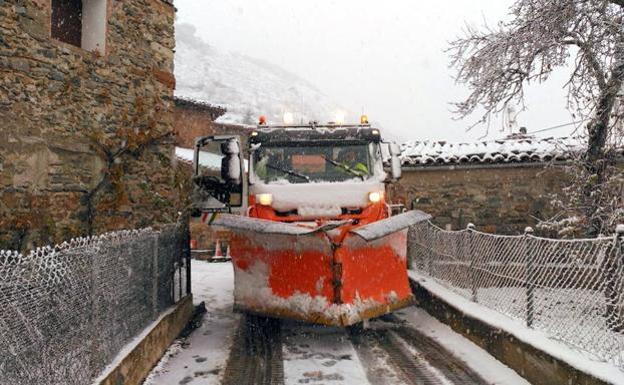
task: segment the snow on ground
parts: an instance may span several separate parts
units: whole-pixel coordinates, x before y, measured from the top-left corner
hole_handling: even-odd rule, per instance
[[[146,381],[145,385],[216,385],[221,382],[232,343],[232,338],[241,318],[232,311],[233,299],[233,269],[231,263],[210,263],[193,260],[192,265],[192,281],[195,304],[205,300],[207,311],[203,318],[203,323],[186,338],[178,340],[173,344]],[[289,385],[330,383],[336,385],[358,384],[364,385],[369,384],[365,368],[353,346],[345,329],[310,325],[285,320],[282,325],[283,343],[282,347],[285,383]],[[493,385],[527,385],[528,383],[513,371],[493,358],[488,353],[435,319],[419,308],[411,307],[397,312],[398,316],[428,337],[434,339]],[[393,372],[389,367],[384,370],[384,354],[374,354],[378,359],[367,362],[377,364],[380,374]],[[388,385],[400,380],[395,376],[388,376]],[[455,301],[466,300],[445,289],[450,296],[456,296]],[[608,371],[602,377],[608,376],[613,381]],[[499,320],[495,316],[494,325]],[[435,283],[426,282],[430,286]],[[505,316],[495,313],[499,317]]]
[[[349,385],[353,384],[364,385],[368,384],[365,371],[349,339],[345,329],[310,325],[293,322],[284,322],[282,327],[283,333],[283,351],[285,384],[290,385],[310,383],[330,383],[336,385]]]
[[[440,284],[433,279],[412,270],[408,274],[422,286],[452,306],[458,308],[465,314],[511,334],[520,340],[544,352],[553,356],[584,372],[592,375],[609,383],[624,385],[624,372],[619,370],[616,366],[603,362],[593,361],[579,352],[559,341],[554,340],[546,333],[528,328],[522,323],[484,306],[470,301]]]
[[[195,304],[205,301],[207,312],[203,315],[203,324],[186,339],[178,340],[173,344],[145,382],[145,385],[175,385],[180,384],[203,385],[215,385],[220,384],[232,342],[232,336],[239,322],[239,315],[232,312],[233,300],[233,269],[231,263],[210,263],[192,260],[192,290]]]
[[[397,368],[393,366],[391,359],[386,351],[376,344],[370,344],[370,349],[363,348],[358,351],[358,355],[367,373],[368,383],[373,384],[396,385],[405,385],[401,373],[398,372]]]
[[[583,351],[585,355],[598,361],[604,361],[617,366],[624,361],[624,335],[612,330],[608,325],[607,310],[607,302],[602,290],[595,290],[576,288],[552,288],[536,287],[533,292],[534,313],[533,328],[547,333],[552,339],[561,341],[575,349]],[[484,307],[492,309],[524,324],[527,313],[527,290],[522,287],[479,287],[477,291],[477,302]],[[472,293],[471,289],[454,286],[449,282],[441,281],[445,287],[467,299],[471,298]]]
[[[141,332],[137,335],[120,350],[115,357],[102,371],[99,376],[95,378],[92,382],[93,385],[101,384],[111,373],[115,369],[119,366],[122,361],[151,333],[160,323],[163,319],[169,315],[176,309],[173,305],[168,310],[164,312]]]
[[[442,323],[430,315],[422,309],[415,307],[411,307],[399,311],[397,315],[408,322],[410,326],[418,330],[426,336],[436,341],[455,356],[463,361],[484,379],[493,385],[529,385],[531,384],[511,369],[491,356],[489,353],[459,334],[455,332],[448,326]]]

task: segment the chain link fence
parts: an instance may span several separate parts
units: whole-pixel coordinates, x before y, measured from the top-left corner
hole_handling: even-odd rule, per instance
[[[445,231],[428,222],[411,227],[409,234],[408,250],[411,266],[414,270],[432,277],[453,291],[464,297],[516,319],[522,320],[527,326],[540,330],[597,360],[608,362],[624,369],[624,268],[621,235],[591,239],[562,240],[541,238],[531,235],[530,229],[522,236],[504,236],[482,233],[471,228],[461,231]]]
[[[60,384],[77,385],[90,384],[113,359],[125,345],[157,319],[159,315],[190,292],[190,262],[188,225],[178,224],[166,226],[160,230],[147,229],[115,232],[94,237],[74,239],[70,242],[52,247],[38,249],[26,255],[8,251],[0,251],[0,385],[56,385]]]

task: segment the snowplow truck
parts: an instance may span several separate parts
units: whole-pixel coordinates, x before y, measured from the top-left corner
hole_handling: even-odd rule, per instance
[[[197,215],[208,225],[225,227],[231,230],[230,247],[235,279],[234,301],[237,310],[264,316],[293,319],[334,326],[348,326],[411,305],[413,298],[408,280],[406,263],[407,227],[430,217],[420,211],[411,211],[392,216],[386,197],[386,185],[400,178],[399,146],[382,142],[379,130],[367,125],[320,125],[313,124],[297,126],[269,126],[261,124],[249,136],[244,150],[238,136],[214,136],[201,138],[196,141],[194,180],[197,192],[194,201]]]

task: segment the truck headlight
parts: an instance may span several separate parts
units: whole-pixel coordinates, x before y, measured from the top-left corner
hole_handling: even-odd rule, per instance
[[[370,202],[372,203],[376,203],[380,202],[383,196],[383,193],[381,192],[370,192],[368,196]]]
[[[257,194],[255,195],[257,203],[261,204],[259,205],[269,206],[273,203],[273,198],[272,194],[268,193],[260,193],[262,194]]]

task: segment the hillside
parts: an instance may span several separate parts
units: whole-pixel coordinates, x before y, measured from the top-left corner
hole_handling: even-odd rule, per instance
[[[281,122],[285,111],[294,112],[296,122],[315,120],[323,122],[332,120],[337,111],[344,111],[340,106],[307,81],[269,62],[236,53],[220,51],[197,36],[194,27],[188,24],[177,24],[176,29],[176,44],[175,73],[177,81],[176,96],[199,100],[226,107],[228,112],[220,118],[218,122],[242,124],[255,124],[258,116],[265,115],[270,122]],[[348,118],[355,116],[347,113]]]

